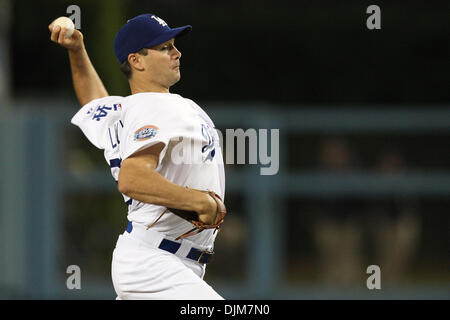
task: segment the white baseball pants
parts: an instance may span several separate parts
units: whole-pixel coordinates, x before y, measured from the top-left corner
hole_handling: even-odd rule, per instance
[[[205,271],[205,266],[193,260],[185,258],[181,258],[171,253],[150,245],[126,232],[120,235],[113,253],[111,274],[114,287],[117,294],[117,300],[159,299],[166,300],[224,300],[221,296],[212,289],[203,279]]]

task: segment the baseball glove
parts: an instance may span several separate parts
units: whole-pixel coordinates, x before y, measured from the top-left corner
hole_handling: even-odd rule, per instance
[[[217,204],[216,218],[214,223],[210,224],[206,224],[199,220],[198,214],[197,212],[172,208],[168,208],[146,229],[148,229],[155,225],[166,212],[170,212],[191,223],[195,227],[190,230],[176,238],[176,240],[200,233],[201,232],[206,229],[215,229],[219,230],[220,226],[223,222],[226,214],[227,213],[225,205],[219,195],[216,194],[212,191],[201,191],[209,194]]]

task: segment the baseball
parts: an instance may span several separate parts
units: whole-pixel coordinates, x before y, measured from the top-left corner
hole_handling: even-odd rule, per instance
[[[54,21],[53,30],[56,26],[60,26],[62,30],[62,28],[66,28],[67,30],[65,37],[67,38],[71,37],[74,31],[74,24],[70,18],[63,16],[58,18]]]

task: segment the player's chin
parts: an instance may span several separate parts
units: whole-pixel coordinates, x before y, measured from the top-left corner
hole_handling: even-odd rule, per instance
[[[172,79],[172,83],[174,84],[180,81],[181,77],[181,75],[179,71],[177,72],[175,72],[173,77]]]

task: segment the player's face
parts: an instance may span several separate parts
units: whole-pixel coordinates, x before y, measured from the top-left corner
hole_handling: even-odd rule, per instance
[[[156,82],[161,85],[168,88],[178,82],[181,78],[180,71],[180,62],[181,54],[174,45],[174,39],[148,49],[148,55],[143,57],[144,59],[146,73],[152,81]]]

